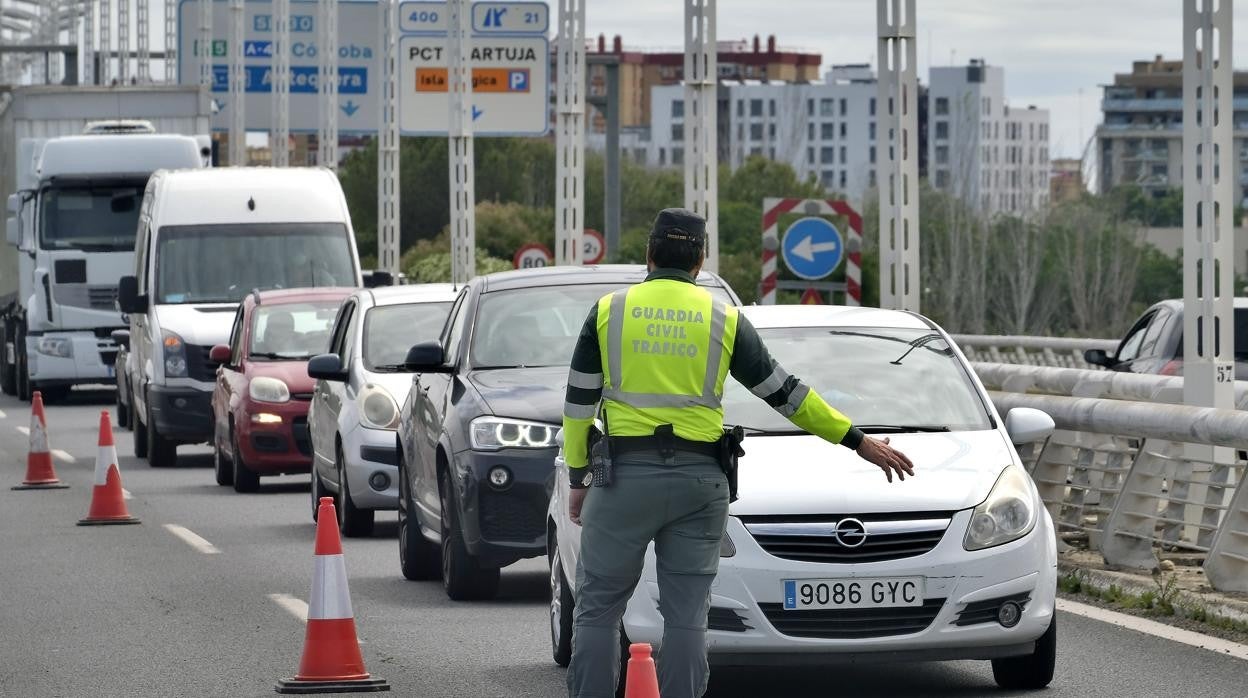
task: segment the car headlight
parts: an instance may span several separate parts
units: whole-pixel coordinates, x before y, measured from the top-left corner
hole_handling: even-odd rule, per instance
[[[73,349],[72,342],[69,338],[57,337],[41,337],[37,345],[37,352],[47,356],[63,358],[70,358],[73,354]]]
[[[476,450],[498,450],[504,448],[548,448],[556,445],[555,437],[559,427],[540,423],[506,418],[484,416],[474,419],[470,424],[470,438],[472,448]]]
[[[287,384],[279,379],[268,377],[254,377],[249,383],[249,396],[254,401],[270,403],[281,403],[288,402],[291,397]]]
[[[382,387],[374,384],[366,384],[358,396],[360,411],[360,421],[363,426],[375,429],[396,429],[398,425],[399,410],[393,397]]]
[[[1018,465],[1011,465],[1003,470],[985,501],[973,510],[970,523],[964,540],[964,548],[969,551],[978,550],[1007,543],[1022,537],[1031,531],[1037,521],[1037,506],[1027,473]]]
[[[181,337],[175,333],[166,330],[163,334],[163,352],[165,375],[168,378],[188,377],[186,347]]]

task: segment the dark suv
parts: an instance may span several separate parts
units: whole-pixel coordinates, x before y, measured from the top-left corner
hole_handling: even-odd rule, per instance
[[[1183,375],[1184,349],[1183,345],[1184,303],[1182,299],[1168,299],[1155,304],[1146,310],[1127,332],[1112,355],[1098,349],[1087,350],[1084,355],[1088,363],[1117,371],[1178,376]],[[1235,375],[1236,380],[1248,379],[1248,298],[1234,298],[1234,329]]]
[[[546,510],[554,479],[555,438],[561,422],[568,367],[577,337],[591,306],[601,297],[617,289],[642,281],[647,274],[641,266],[614,265],[591,267],[554,267],[494,274],[474,279],[460,291],[439,341],[414,346],[408,354],[407,369],[419,372],[401,410],[398,432],[400,562],[407,579],[436,579],[440,572],[447,594],[455,600],[489,598],[497,592],[500,567],[546,553]],[[740,301],[722,278],[703,271],[697,281],[719,299],[736,305]]]

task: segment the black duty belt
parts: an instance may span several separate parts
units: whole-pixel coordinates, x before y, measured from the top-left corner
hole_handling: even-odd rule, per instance
[[[662,452],[666,450],[672,450],[703,455],[718,459],[720,452],[720,441],[710,442],[692,441],[673,435],[648,435],[646,436],[613,436],[609,437],[613,456],[617,457],[624,454],[639,452]]]

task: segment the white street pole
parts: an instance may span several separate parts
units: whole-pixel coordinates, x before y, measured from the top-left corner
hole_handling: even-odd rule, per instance
[[[717,63],[716,0],[684,0],[685,40],[684,77],[685,91],[685,137],[687,148],[685,155],[685,200],[687,208],[706,218],[707,254],[704,269],[713,272],[718,271],[719,253],[717,211],[717,179],[718,157],[717,116]]]
[[[229,131],[229,146],[228,157],[229,165],[235,167],[247,165],[245,118],[246,118],[245,99],[246,76],[244,62],[245,0],[230,0],[230,14],[231,24],[229,54],[229,86],[231,117]]]
[[[130,6],[131,0],[118,0],[118,73],[119,81],[124,85],[130,83],[130,69],[129,65],[130,49]]]
[[[272,58],[271,91],[272,100],[270,141],[271,163],[273,167],[289,167],[289,99],[290,77],[290,0],[273,0],[273,22],[274,38]]]
[[[112,13],[110,0],[99,0],[99,53],[101,54],[98,81],[102,85],[110,85],[112,80],[111,63],[112,44],[111,35]]]
[[[198,0],[200,15],[200,20],[198,50],[199,84],[210,91],[214,82],[213,67],[213,4],[212,0]]]
[[[582,263],[584,218],[585,91],[586,75],[585,36],[585,0],[560,0],[558,21],[557,56],[556,207],[556,238],[555,263],[559,265],[577,265]]]
[[[319,52],[319,76],[318,83],[321,106],[321,117],[318,130],[318,152],[317,163],[336,171],[338,167],[338,65],[339,61],[337,40],[338,0],[319,0]],[[386,12],[386,7],[382,5],[382,12]]]
[[[136,13],[136,35],[137,39],[136,48],[136,74],[139,82],[146,84],[152,81],[150,65],[150,0],[137,0]]]
[[[165,72],[165,81],[171,84],[176,84],[180,81],[177,71],[177,35],[177,5],[176,0],[165,0],[164,9],[164,36],[165,56],[164,60]]]
[[[918,312],[920,308],[920,255],[918,213],[919,208],[917,155],[918,141],[917,113],[918,109],[915,0],[877,0],[877,13],[879,70],[877,100],[880,139],[881,173],[879,188],[880,307]]]
[[[475,275],[475,210],[474,156],[472,122],[471,4],[470,0],[447,0],[448,16],[449,171],[452,278],[453,283],[465,283]]]
[[[399,273],[400,241],[399,234],[400,212],[400,147],[398,115],[398,51],[397,38],[399,0],[380,0],[381,61],[380,106],[381,120],[378,143],[378,268],[393,274]]]
[[[83,14],[83,22],[82,59],[83,67],[79,79],[80,84],[87,85],[95,84],[96,80],[94,64],[95,60],[96,30],[95,16],[97,5],[95,0],[88,0],[84,3]]]

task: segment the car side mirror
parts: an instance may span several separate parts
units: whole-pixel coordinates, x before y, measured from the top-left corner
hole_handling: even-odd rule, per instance
[[[312,378],[331,381],[344,382],[348,379],[348,372],[343,365],[340,357],[336,354],[323,354],[312,357],[309,361],[307,367],[308,375]]]
[[[404,364],[409,371],[421,373],[426,372],[446,372],[447,368],[444,363],[445,357],[441,343],[434,341],[418,343],[411,347],[406,356]]]
[[[1005,428],[1010,437],[1012,443],[1016,446],[1040,441],[1049,437],[1055,431],[1055,421],[1046,413],[1038,409],[1017,407],[1010,410],[1007,414],[1005,420]]]
[[[137,276],[124,276],[119,279],[118,294],[118,304],[122,312],[128,314],[143,314],[147,312],[149,305],[148,296],[139,294]]]
[[[119,329],[111,331],[110,335],[114,342],[122,348],[129,351],[131,335],[129,329]]]
[[[20,212],[22,203],[21,199],[21,195],[17,193],[12,193],[7,198],[7,211],[11,214],[16,215]]]
[[[229,363],[232,353],[229,346],[220,344],[214,346],[210,349],[209,358],[210,363],[218,365],[224,365]]]
[[[1084,358],[1087,363],[1095,366],[1110,367],[1113,363],[1106,351],[1099,349],[1090,349],[1084,351]]]

